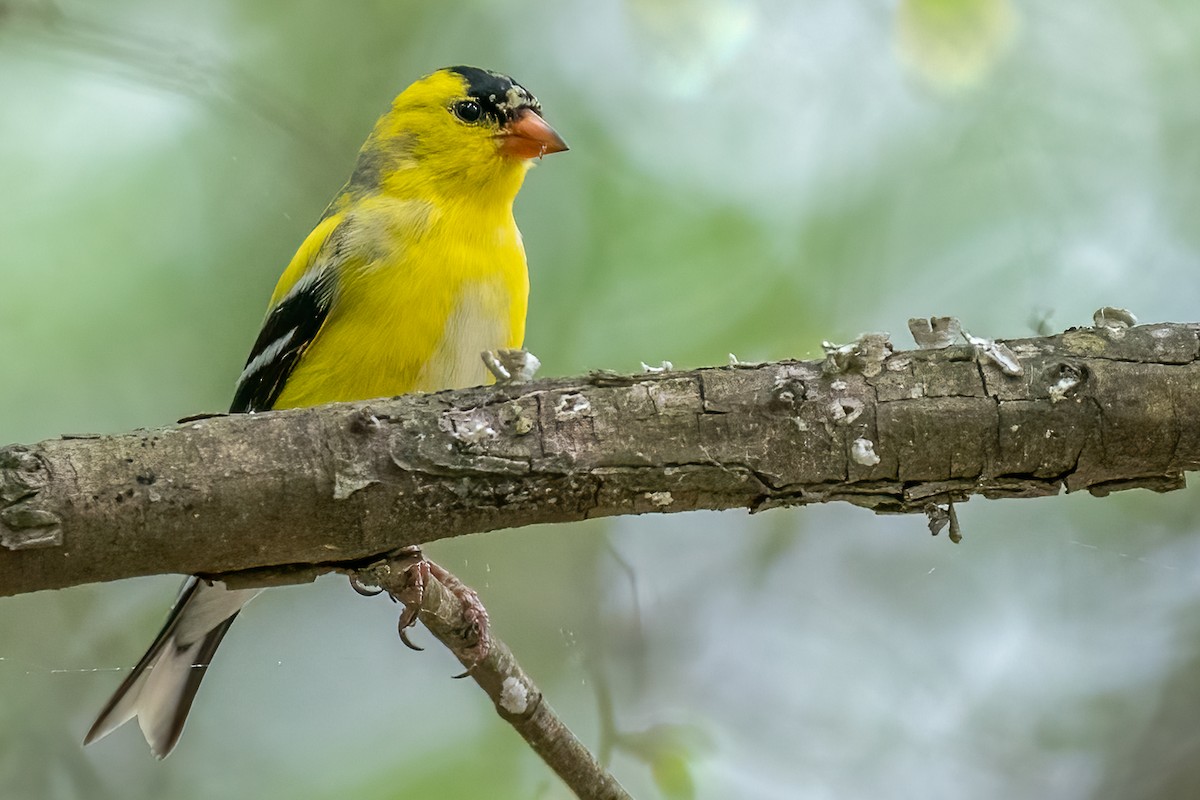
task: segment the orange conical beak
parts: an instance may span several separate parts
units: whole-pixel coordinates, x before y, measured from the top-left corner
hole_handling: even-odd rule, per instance
[[[569,148],[558,133],[535,112],[529,108],[523,108],[516,112],[515,118],[505,126],[500,136],[500,152],[513,157],[528,159],[539,158],[547,154],[565,151]]]

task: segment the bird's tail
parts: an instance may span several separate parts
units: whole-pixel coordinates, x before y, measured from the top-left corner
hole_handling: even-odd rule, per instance
[[[210,582],[191,576],[184,584],[164,626],[148,650],[110,699],[85,737],[85,745],[102,738],[135,716],[154,755],[161,759],[169,754],[177,742],[196,693],[220,642],[243,606],[261,590],[255,589],[229,590],[220,582]]]

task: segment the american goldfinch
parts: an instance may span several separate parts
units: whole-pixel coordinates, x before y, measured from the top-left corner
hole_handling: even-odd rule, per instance
[[[457,66],[435,71],[404,90],[377,123],[360,151],[352,175],[295,254],[275,288],[264,323],[237,383],[231,412],[251,412],[478,385],[491,379],[480,356],[483,351],[522,346],[528,293],[526,257],[511,207],[533,159],[568,147],[543,119],[538,99],[509,77],[473,67]],[[87,745],[136,716],[152,752],[161,759],[175,747],[197,690],[216,649],[243,606],[258,593],[192,577],[187,580],[161,632],[106,705],[84,740]]]

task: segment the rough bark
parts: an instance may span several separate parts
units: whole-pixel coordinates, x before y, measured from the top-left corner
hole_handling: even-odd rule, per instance
[[[1200,325],[1159,324],[1132,328],[1085,328],[1050,337],[1007,342],[1022,364],[1019,376],[969,346],[891,353],[852,348],[824,362],[784,362],[629,376],[605,374],[254,415],[216,417],[116,436],[54,440],[0,449],[0,596],[163,572],[221,575],[247,584],[303,580],[330,569],[359,566],[400,547],[468,533],[618,514],[784,506],[841,500],[883,512],[915,512],[975,494],[993,498],[1054,495],[1064,488],[1102,495],[1121,488],[1175,489],[1200,462]]]

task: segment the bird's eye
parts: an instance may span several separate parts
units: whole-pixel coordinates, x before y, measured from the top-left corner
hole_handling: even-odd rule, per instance
[[[482,115],[482,110],[479,104],[473,101],[468,100],[458,102],[453,105],[451,111],[461,120],[468,123],[478,122]]]

